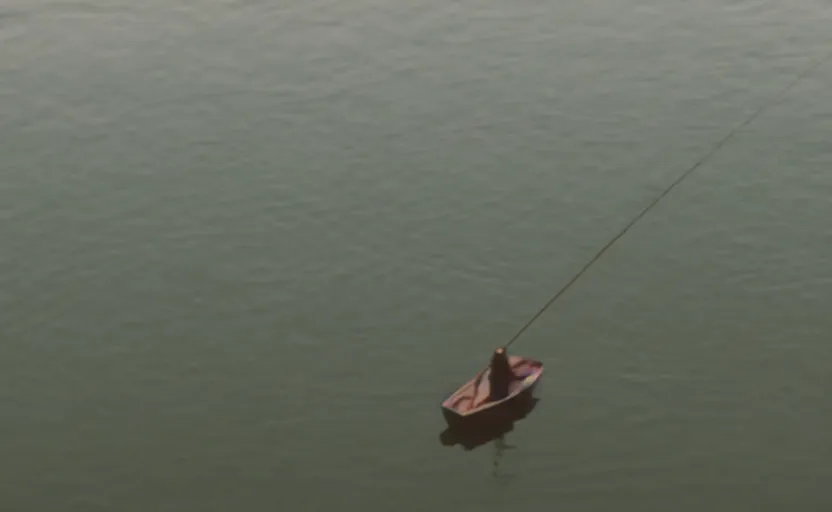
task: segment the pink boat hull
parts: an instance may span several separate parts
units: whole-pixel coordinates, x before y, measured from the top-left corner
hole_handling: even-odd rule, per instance
[[[488,376],[489,368],[485,369],[463,385],[441,403],[444,418],[451,427],[465,423],[497,420],[511,414],[512,410],[530,400],[533,392],[543,374],[543,364],[539,361],[518,356],[509,356],[509,362],[514,373],[523,378],[512,383],[509,389],[509,394],[506,398],[495,401],[489,401],[490,389]]]

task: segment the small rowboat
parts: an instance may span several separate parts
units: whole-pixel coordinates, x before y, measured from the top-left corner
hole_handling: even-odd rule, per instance
[[[521,378],[510,383],[508,396],[500,400],[489,401],[490,387],[488,375],[490,371],[488,367],[481,371],[473,378],[463,385],[445,400],[441,404],[443,415],[449,426],[457,426],[474,422],[499,420],[507,412],[515,406],[531,398],[532,392],[543,374],[543,365],[540,361],[516,356],[509,356],[509,363],[514,374]]]

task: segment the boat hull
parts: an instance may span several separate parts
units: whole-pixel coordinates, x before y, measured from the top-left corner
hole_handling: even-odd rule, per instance
[[[516,420],[534,399],[533,395],[539,384],[543,371],[542,362],[512,355],[509,359],[512,370],[522,378],[512,383],[508,397],[497,401],[489,401],[488,368],[484,369],[475,377],[462,386],[441,403],[443,417],[450,427],[465,427],[473,425],[484,425]]]
[[[453,409],[442,406],[443,417],[449,427],[456,428],[466,428],[480,426],[485,426],[513,422],[524,417],[525,411],[534,403],[534,392],[539,384],[540,378],[536,382],[519,393],[492,407],[469,415],[463,415]]]

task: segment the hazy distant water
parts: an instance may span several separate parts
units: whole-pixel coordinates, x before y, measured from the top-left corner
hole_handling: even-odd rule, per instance
[[[491,446],[468,453],[439,445],[441,398],[469,376],[647,202],[802,71],[832,50],[832,9],[821,0],[651,2],[573,1],[145,1],[139,2],[0,0],[0,511],[414,510],[705,511],[823,511],[832,509],[832,343],[832,63],[824,64],[751,124],[654,210],[514,346],[515,352],[541,358],[548,368],[539,408],[510,435],[497,479],[491,474]]]

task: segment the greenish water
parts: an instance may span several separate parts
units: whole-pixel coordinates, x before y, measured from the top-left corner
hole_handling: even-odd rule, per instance
[[[511,348],[514,353],[540,358],[548,366],[539,406],[510,433],[495,477],[491,445],[469,452],[440,445],[440,400],[468,377],[647,203],[730,132],[831,49],[829,5],[819,1],[456,1],[145,1],[137,2],[2,0],[0,11],[0,507],[4,511],[452,510],[673,511],[824,511],[832,508],[832,371],[832,261],[832,63],[824,63],[744,129],[640,222]]]

